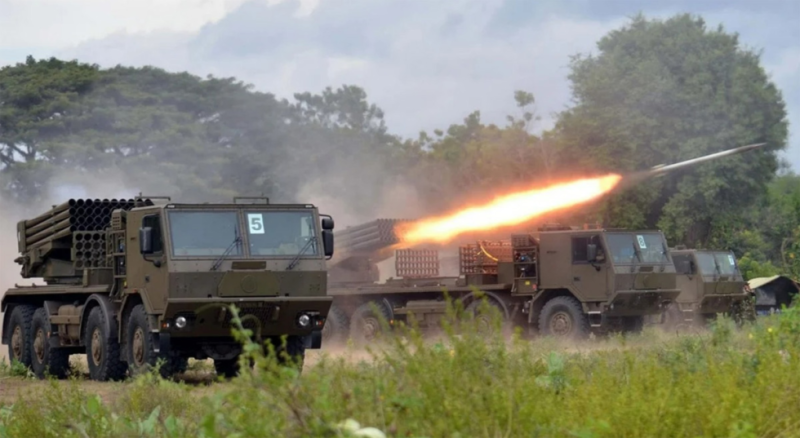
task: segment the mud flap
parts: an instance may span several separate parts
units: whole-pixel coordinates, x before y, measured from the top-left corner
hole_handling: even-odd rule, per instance
[[[304,337],[304,344],[306,349],[320,349],[322,342],[322,332],[319,330],[314,330],[311,334]]]

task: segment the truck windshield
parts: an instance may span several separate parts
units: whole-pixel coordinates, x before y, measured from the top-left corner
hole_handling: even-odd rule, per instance
[[[231,246],[237,235],[240,235],[238,215],[235,211],[169,211],[170,231],[173,252],[174,256],[220,256]],[[232,256],[242,256],[242,251],[241,245],[235,245],[227,255]]]
[[[705,276],[712,276],[717,275],[730,276],[738,274],[734,255],[729,252],[697,252],[696,255],[697,260],[701,274]]]
[[[666,253],[666,245],[662,236],[657,233],[608,233],[607,237],[610,255],[616,264],[654,263],[659,264],[668,263],[669,259]]]
[[[314,256],[318,255],[317,241],[313,216],[310,211],[245,211],[245,217],[248,229],[248,233],[251,256],[295,256],[299,254]]]

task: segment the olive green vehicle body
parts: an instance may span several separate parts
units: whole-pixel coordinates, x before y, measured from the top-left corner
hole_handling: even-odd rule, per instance
[[[683,318],[684,323],[711,318],[719,314],[729,314],[749,297],[745,287],[746,283],[738,267],[735,255],[730,251],[686,249],[671,249],[670,251],[678,274],[677,283],[681,292],[675,301],[675,308]]]
[[[304,204],[279,205],[259,202],[216,204],[153,203],[150,199],[138,198],[127,203],[94,200],[94,205],[112,205],[104,210],[109,223],[88,214],[76,219],[76,200],[54,207],[37,226],[33,224],[42,218],[18,223],[19,256],[23,278],[43,278],[47,285],[19,286],[6,291],[1,302],[4,314],[2,342],[12,348],[11,316],[15,307],[42,308],[46,310],[52,330],[47,339],[49,346],[70,354],[91,353],[86,329],[89,312],[96,307],[102,309],[108,338],[118,343],[122,362],[129,361],[127,326],[132,310],[143,305],[149,327],[150,342],[156,354],[192,358],[230,359],[238,353],[239,343],[233,338],[230,305],[235,305],[245,328],[252,330],[257,340],[274,340],[286,336],[300,339],[304,348],[321,348],[321,334],[332,300],[327,294],[326,260],[333,252],[333,218],[320,214],[315,206]],[[30,227],[47,228],[48,223],[50,236],[32,243]],[[65,219],[64,211],[74,212],[70,219]],[[89,230],[75,231],[88,222]]]
[[[486,296],[505,318],[522,327],[558,336],[557,330],[548,328],[557,314],[556,303],[568,301],[573,310],[573,324],[583,324],[588,331],[604,332],[611,329],[640,326],[645,316],[659,314],[680,294],[676,282],[676,271],[668,252],[665,239],[661,231],[618,231],[602,229],[576,229],[561,226],[553,228],[543,227],[535,234],[513,235],[508,242],[481,242],[460,247],[459,265],[460,275],[455,277],[419,276],[412,278],[390,279],[382,283],[375,282],[374,262],[377,253],[361,255],[367,262],[357,263],[351,261],[357,256],[341,248],[343,240],[339,241],[339,258],[328,268],[331,274],[328,294],[334,297],[334,305],[323,335],[334,337],[331,330],[338,328],[355,336],[362,336],[353,321],[368,313],[366,306],[377,305],[382,314],[392,321],[405,319],[413,312],[415,320],[423,326],[433,323],[446,312],[445,291],[451,299],[461,300],[466,308],[477,303],[479,297]],[[364,273],[364,281],[358,281],[357,271],[343,272],[336,265],[358,266]],[[550,308],[546,305],[557,298]]]

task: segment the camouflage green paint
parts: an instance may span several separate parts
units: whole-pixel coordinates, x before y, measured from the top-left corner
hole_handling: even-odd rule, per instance
[[[46,277],[47,286],[11,288],[3,297],[2,308],[20,304],[47,305],[56,330],[59,324],[75,326],[79,318],[59,316],[58,308],[82,302],[91,294],[106,296],[116,312],[120,334],[125,329],[127,310],[140,300],[154,323],[154,331],[179,340],[197,340],[197,350],[208,340],[232,342],[229,305],[238,306],[244,325],[265,338],[292,335],[305,336],[321,330],[333,299],[327,295],[326,257],[321,218],[315,206],[302,204],[281,205],[256,203],[248,204],[184,204],[143,202],[121,212],[117,210],[103,230],[107,258],[95,266],[76,269],[73,263],[77,253],[74,234],[60,231],[69,220],[66,203],[35,219],[18,223],[24,272]],[[155,250],[148,254],[140,253],[140,234],[145,227],[150,229],[148,242]],[[209,226],[221,217],[215,213],[225,213],[226,224],[235,225],[236,230]],[[311,324],[302,328],[297,321],[302,312],[311,317]],[[82,345],[83,339],[62,339],[62,345]],[[113,248],[113,233],[121,233],[120,248]],[[186,327],[178,328],[175,321],[182,316],[187,322]],[[229,242],[236,251],[221,252]],[[239,236],[238,245],[224,233]],[[80,333],[73,328],[62,333]],[[26,231],[28,224],[36,229]],[[38,240],[31,245],[32,236]]]
[[[745,282],[738,268],[734,254],[729,251],[710,251],[691,249],[672,249],[671,253],[678,273],[677,280],[681,293],[675,301],[684,312],[690,312],[697,315],[713,316],[718,313],[728,313],[746,298],[747,294],[744,288]]]

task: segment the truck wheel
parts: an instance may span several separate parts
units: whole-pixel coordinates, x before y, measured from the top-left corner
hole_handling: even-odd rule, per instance
[[[295,366],[300,370],[302,370],[305,356],[305,348],[304,337],[300,336],[287,336],[285,346],[282,345],[282,338],[273,338],[273,344],[278,361],[279,364],[287,366]]]
[[[588,320],[582,310],[580,303],[574,298],[567,296],[560,296],[552,299],[546,303],[541,311],[539,318],[539,332],[546,336],[549,335],[561,338],[566,338],[577,339],[586,337],[589,332]]]
[[[322,330],[322,334],[323,342],[329,342],[335,344],[343,343],[346,339],[348,330],[348,318],[345,312],[337,306],[331,306],[328,317]]]
[[[171,356],[172,365],[172,369],[175,374],[183,374],[187,371],[188,367],[188,363],[189,359],[186,357],[176,356]]]
[[[51,348],[49,341],[49,335],[51,332],[51,325],[45,308],[38,308],[33,315],[32,327],[33,339],[31,353],[32,367],[33,371],[37,378],[44,379],[48,374],[59,379],[65,379],[69,372],[69,354],[63,348]]]
[[[481,313],[481,306],[483,303],[483,299],[473,301],[466,309],[467,312],[471,314],[476,318],[479,330],[483,332],[491,330],[492,326],[492,318],[491,314]],[[492,308],[498,310],[501,320],[501,329],[505,329],[508,324],[504,309],[493,299],[487,298],[486,303],[487,305],[486,312],[492,312]]]
[[[138,304],[131,311],[127,324],[127,339],[126,339],[128,363],[132,374],[136,375],[147,372],[155,368],[158,363],[159,357],[164,359],[159,369],[159,373],[161,377],[166,378],[171,377],[175,372],[175,358],[171,356],[164,356],[156,353],[151,328],[149,324],[147,314],[142,304]]]
[[[22,364],[27,368],[31,368],[32,336],[32,326],[33,315],[36,309],[35,307],[28,305],[18,305],[13,308],[10,317],[10,323],[8,328],[11,334],[8,349],[8,358],[10,363],[16,361]]]
[[[96,381],[119,380],[124,379],[127,369],[127,364],[121,360],[119,343],[113,333],[108,333],[106,326],[106,316],[101,307],[93,307],[88,317],[84,343],[86,347],[87,362],[91,379]]]
[[[623,328],[624,332],[629,333],[641,333],[644,328],[644,316],[634,316],[632,317],[627,317],[623,319]]]
[[[222,376],[226,378],[232,378],[237,376],[239,372],[240,368],[238,357],[232,359],[214,360],[214,364],[215,370],[217,375]]]
[[[671,303],[663,313],[662,326],[663,329],[669,332],[678,332],[685,331],[691,327],[691,325],[685,321],[683,313],[675,303]]]
[[[381,302],[366,302],[358,307],[353,313],[351,318],[350,327],[351,336],[354,341],[358,343],[370,342],[375,340],[376,336],[381,332],[382,328],[380,320],[382,316],[387,322],[390,318],[390,312]],[[371,304],[375,304],[378,310],[379,314],[373,312]]]

